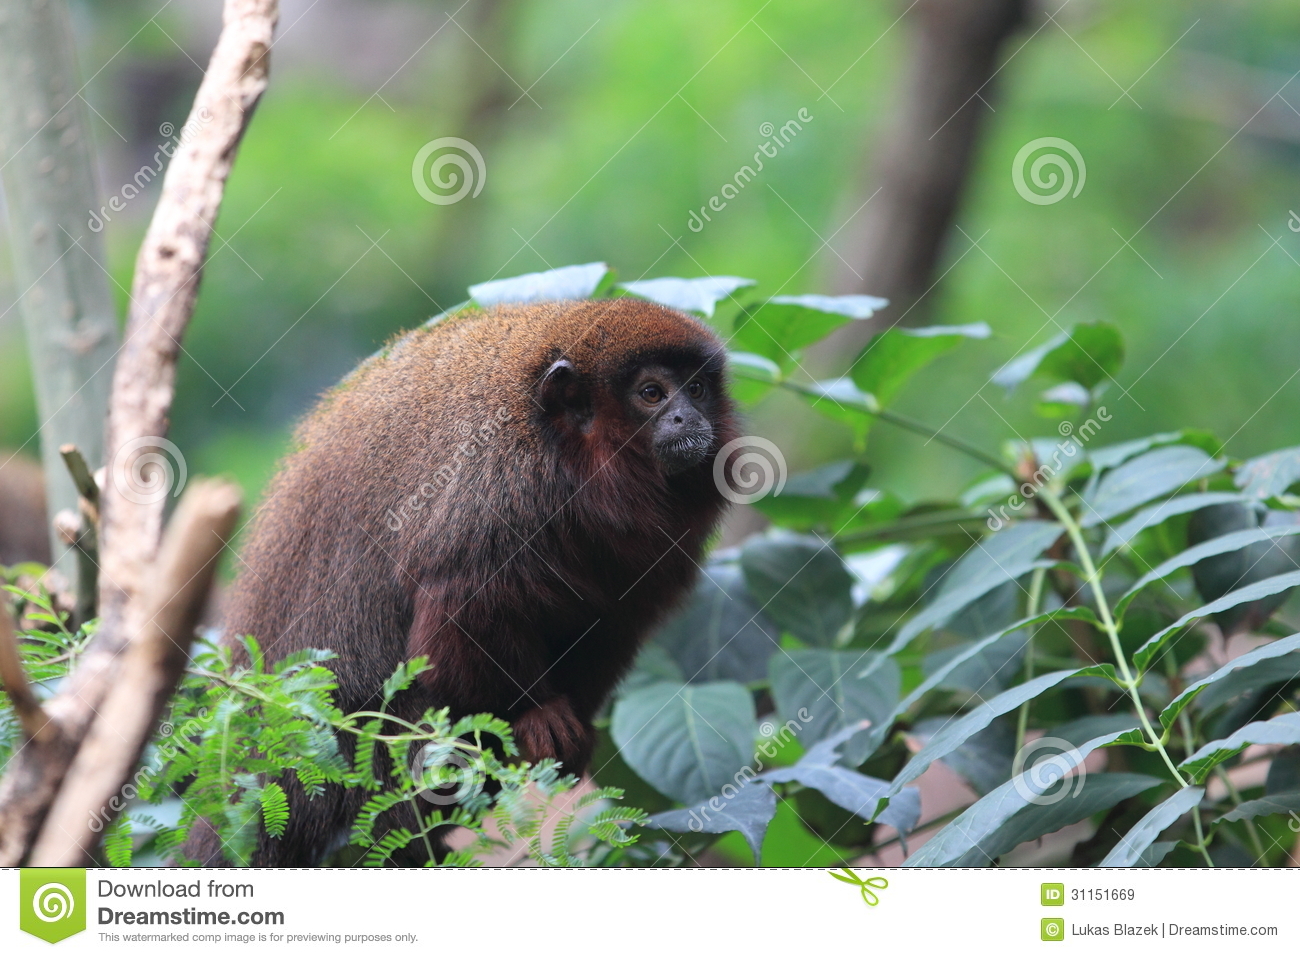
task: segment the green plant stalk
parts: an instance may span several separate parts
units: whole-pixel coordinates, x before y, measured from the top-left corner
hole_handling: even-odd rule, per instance
[[[1046,569],[1041,567],[1035,569],[1032,575],[1026,607],[1026,617],[1033,617],[1038,614],[1042,596]],[[1017,755],[1025,744],[1030,707],[1030,701],[1026,700],[1020,707],[1018,716],[1015,749]],[[1034,678],[1034,638],[1037,630],[1037,626],[1031,626],[1026,644],[1025,655],[1024,678],[1026,682]]]
[[[1187,782],[1169,755],[1162,736],[1157,735],[1149,719],[1134,676],[1124,655],[1117,628],[1102,586],[1101,577],[1094,564],[1080,526],[1056,494],[1045,485],[1037,493],[1065,528],[1078,555],[1085,580],[1092,591],[1104,629],[1109,639],[1114,657],[1121,674],[1123,687],[1132,699],[1144,732],[1152,746],[1161,756],[1180,788],[1187,786]]]
[[[1003,473],[1016,477],[1014,471],[1003,461],[966,441],[903,415],[877,406],[855,409],[906,430],[949,446]],[[777,384],[791,391],[826,402],[835,402],[832,398],[809,387],[783,378]],[[762,378],[750,377],[760,381],[771,382]]]
[[[1256,864],[1262,864],[1267,856],[1256,828],[1253,819],[1247,818],[1244,823],[1253,848],[1256,854]],[[1241,805],[1242,797],[1239,791],[1221,764],[1216,768],[1216,772],[1226,787],[1234,805]]]

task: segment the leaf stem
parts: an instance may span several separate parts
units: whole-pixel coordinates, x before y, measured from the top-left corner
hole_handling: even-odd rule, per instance
[[[1033,618],[1039,613],[1046,571],[1044,567],[1038,567],[1032,574],[1026,608],[1026,617]],[[1030,708],[1030,700],[1026,700],[1020,707],[1018,716],[1015,749],[1016,755],[1024,747]],[[1030,626],[1025,650],[1024,681],[1032,680],[1034,673],[1034,639],[1038,626]]]
[[[1145,735],[1163,759],[1179,787],[1186,787],[1188,783],[1170,757],[1162,737],[1156,734],[1148,716],[1135,679],[1122,648],[1116,624],[1102,586],[1101,577],[1093,562],[1090,552],[1082,533],[1082,528],[1052,489],[1044,485],[1037,493],[1065,528],[1077,553],[1085,580],[1092,592],[1104,630],[1109,638],[1114,657],[1122,678],[1121,685],[1131,696]]]

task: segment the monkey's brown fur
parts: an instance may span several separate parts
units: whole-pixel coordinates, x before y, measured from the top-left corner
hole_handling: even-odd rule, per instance
[[[255,634],[272,662],[307,646],[337,651],[338,703],[346,712],[376,706],[382,681],[409,656],[427,654],[432,667],[398,706],[403,716],[416,717],[427,707],[450,706],[453,716],[487,711],[512,722],[525,756],[560,758],[567,772],[585,771],[594,742],[589,722],[633,659],[646,632],[686,593],[724,502],[712,478],[713,457],[670,477],[655,459],[648,429],[629,418],[617,389],[647,361],[682,368],[711,384],[712,453],[735,436],[732,407],[724,392],[722,343],[699,321],[648,302],[621,300],[541,304],[462,313],[400,339],[332,391],[299,429],[298,446],[274,481],[249,536],[227,612],[227,636]],[[355,800],[336,789],[309,801],[291,786],[291,821],[282,839],[261,838],[255,865],[290,865],[314,862],[356,812]],[[572,366],[564,395],[580,409],[550,407],[539,395],[539,384],[560,358]],[[212,833],[192,841],[188,853],[217,864]]]

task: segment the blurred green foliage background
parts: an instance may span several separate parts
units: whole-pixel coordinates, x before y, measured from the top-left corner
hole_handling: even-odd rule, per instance
[[[293,0],[284,3],[270,84],[235,165],[181,370],[172,434],[195,472],[232,473],[255,495],[312,399],[390,336],[463,299],[467,284],[577,262],[606,260],[627,278],[731,274],[756,278],[763,295],[827,291],[835,255],[827,245],[871,191],[870,170],[907,65],[906,3],[791,0],[484,2]],[[1122,328],[1130,354],[1110,395],[1106,443],[1186,425],[1212,430],[1238,457],[1300,442],[1295,406],[1300,394],[1300,236],[1300,126],[1300,7],[1286,0],[1072,0],[1048,4],[1011,43],[929,321],[990,324],[995,336],[945,356],[911,383],[896,407],[990,448],[1008,434],[1053,433],[1055,424],[1035,417],[1029,392],[1009,398],[987,378],[1002,362],[1078,320],[1105,319]],[[160,125],[181,126],[218,28],[218,0],[101,0],[73,4],[100,161],[101,195],[113,195],[165,140]],[[976,468],[949,452],[882,427],[871,434],[872,482],[912,501],[955,492]],[[1087,183],[1079,197],[1040,207],[1017,195],[1009,171],[1020,145],[1044,135],[1069,139],[1087,160]],[[429,204],[412,187],[411,160],[426,141],[459,135],[480,148],[489,171],[481,194],[448,207]],[[848,431],[777,395],[751,413],[753,430],[780,443],[796,468],[849,449]],[[20,447],[37,427],[17,309],[0,318],[0,446]],[[814,118],[757,180],[697,234],[686,219],[753,157],[766,121],[779,127],[804,107]],[[158,185],[107,224],[108,261],[124,315],[134,256]],[[5,307],[14,301],[7,249],[0,256]]]

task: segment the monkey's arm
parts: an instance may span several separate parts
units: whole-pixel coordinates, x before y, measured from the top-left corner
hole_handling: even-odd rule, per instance
[[[565,771],[579,774],[587,768],[595,741],[593,729],[578,717],[569,699],[553,686],[541,642],[530,622],[492,619],[485,602],[463,599],[436,585],[420,587],[414,598],[414,614],[408,638],[408,656],[426,655],[430,668],[418,678],[438,707],[449,706],[455,716],[486,711],[511,719],[522,755],[531,762],[550,757],[560,761]]]

